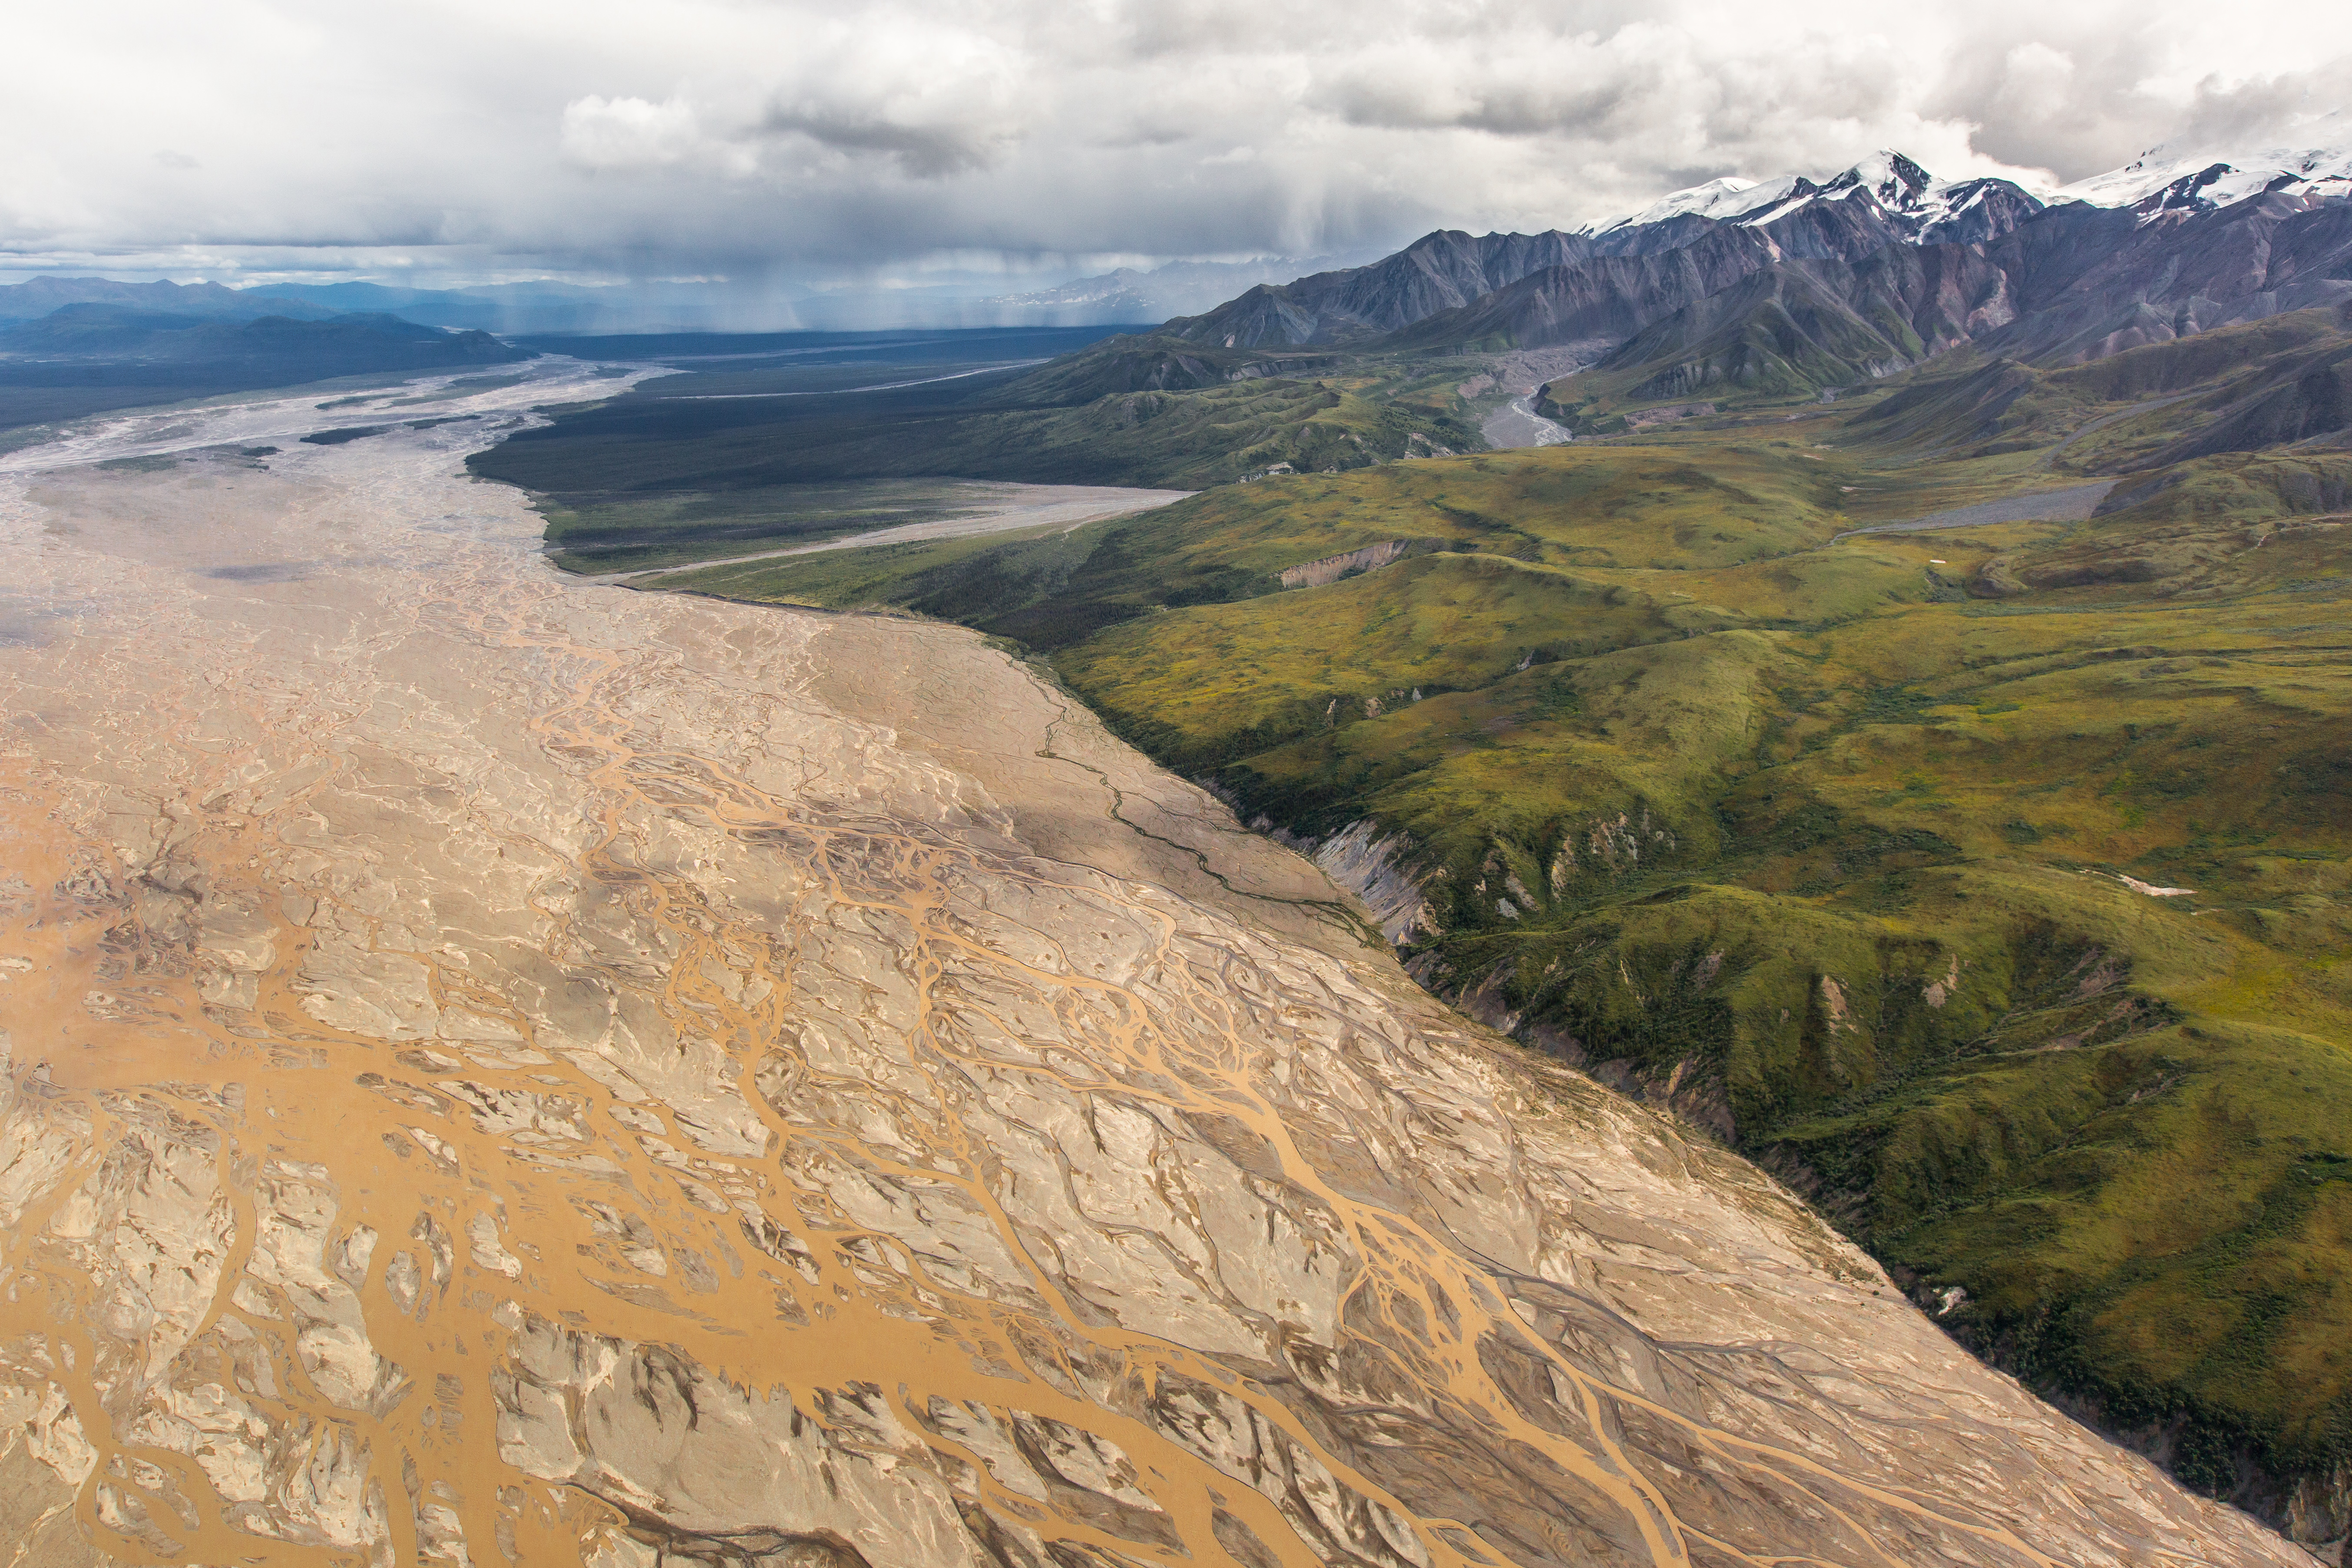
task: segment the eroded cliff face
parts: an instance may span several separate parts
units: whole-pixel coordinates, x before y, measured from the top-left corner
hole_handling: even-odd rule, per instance
[[[1242,1564],[2294,1563],[2300,1553],[2057,1415],[1958,1351],[1848,1247],[1751,1167],[1446,1012],[1370,947],[1322,874],[1109,739],[1086,713],[966,632],[905,622],[806,616],[566,584],[534,559],[535,521],[510,492],[452,478],[467,425],[250,459],[231,449],[297,427],[303,405],[125,422],[73,451],[13,458],[0,616],[0,1537],[32,1564]],[[145,469],[38,469],[63,458],[203,447]],[[488,416],[563,393],[545,382],[457,404]]]

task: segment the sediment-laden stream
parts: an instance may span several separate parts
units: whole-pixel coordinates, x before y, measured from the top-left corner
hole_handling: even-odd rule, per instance
[[[2281,1563],[2302,1554],[2069,1423],[1961,1352],[1804,1210],[1744,1163],[1463,1022],[1410,984],[1314,869],[1118,744],[1061,693],[968,632],[904,621],[803,615],[567,583],[543,563],[520,497],[461,477],[462,453],[528,405],[583,395],[558,368],[432,410],[483,417],[320,447],[289,437],[336,417],[300,401],[128,418],[0,462],[0,1564],[1309,1564]]]

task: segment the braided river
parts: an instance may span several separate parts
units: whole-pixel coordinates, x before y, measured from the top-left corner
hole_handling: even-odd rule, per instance
[[[1134,1565],[2066,1564],[2308,1562],[2249,1520],[2191,1496],[1969,1357],[1804,1207],[1745,1162],[1455,1015],[1415,987],[1322,873],[1115,740],[1047,679],[963,629],[742,605],[569,581],[545,563],[524,496],[465,476],[464,455],[553,404],[611,387],[570,361],[536,361],[520,385],[424,384],[382,434],[327,446],[298,437],[368,416],[287,395],[107,418],[0,459],[0,1564],[1130,1567]]]

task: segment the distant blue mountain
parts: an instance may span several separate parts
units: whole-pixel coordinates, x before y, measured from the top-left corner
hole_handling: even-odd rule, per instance
[[[152,313],[232,321],[274,316],[295,320],[322,320],[352,313],[393,314],[416,324],[490,331],[574,331],[630,329],[633,301],[622,301],[633,290],[539,282],[488,286],[461,290],[423,289],[361,281],[323,284],[283,283],[232,289],[218,283],[124,282],[100,278],[42,278],[18,285],[0,285],[0,322],[41,319],[68,305],[100,305]]]
[[[216,283],[179,284],[169,282],[129,283],[97,278],[40,278],[22,284],[0,286],[0,321],[37,319],[69,305],[96,304],[186,317],[249,320],[270,314],[298,319],[323,319],[353,309],[352,305],[331,306],[285,289],[234,289]]]
[[[505,363],[535,357],[533,351],[513,347],[479,330],[451,331],[407,321],[385,312],[345,313],[305,320],[277,313],[244,321],[82,300],[62,306],[37,319],[0,325],[0,427],[46,422],[112,408],[350,376],[425,372]]]

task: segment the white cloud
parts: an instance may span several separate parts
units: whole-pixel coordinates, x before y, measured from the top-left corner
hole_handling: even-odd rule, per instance
[[[391,0],[362,9],[235,0],[197,12],[155,0],[120,0],[105,7],[25,7],[11,21],[11,58],[43,62],[0,96],[0,249],[30,258],[139,253],[362,257],[394,249],[462,268],[841,278],[904,270],[936,254],[994,253],[1016,268],[1058,256],[1302,253],[1404,238],[1433,226],[1534,228],[1581,221],[1717,175],[1831,172],[1878,146],[1899,146],[1939,174],[2043,170],[2066,180],[2116,164],[2166,138],[2244,135],[2342,102],[2352,75],[2313,46],[2339,36],[2335,7],[2304,0],[2223,13],[2205,4],[1974,0],[1898,8],[1873,0]]]
[[[702,136],[694,108],[676,97],[656,104],[638,97],[606,98],[591,94],[567,104],[562,112],[559,142],[563,156],[576,166],[593,171],[643,171],[679,163],[704,147]]]

